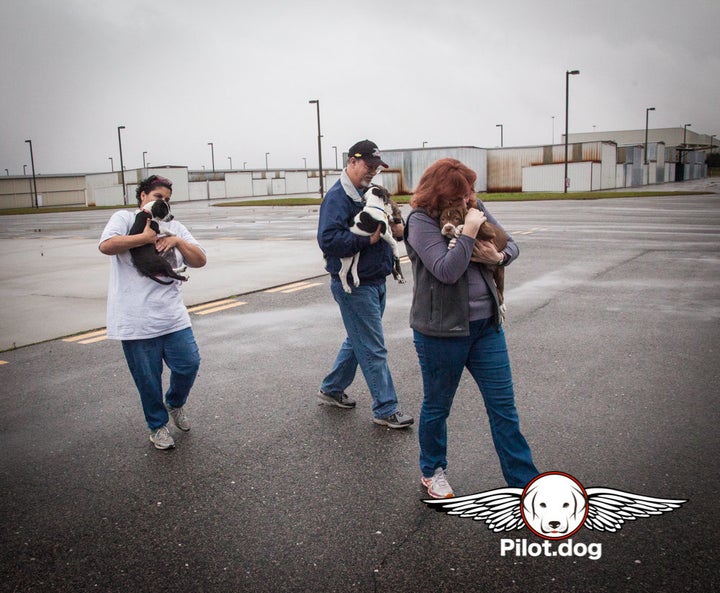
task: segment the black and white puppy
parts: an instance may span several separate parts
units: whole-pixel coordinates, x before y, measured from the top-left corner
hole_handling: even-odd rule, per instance
[[[390,221],[397,223],[402,221],[398,206],[392,201],[388,190],[380,186],[372,185],[365,194],[366,205],[354,218],[350,226],[350,232],[362,236],[370,236],[381,226],[381,238],[391,246],[394,260],[392,273],[394,278],[400,283],[405,283],[405,279],[401,271],[397,241],[393,238],[390,228]],[[339,274],[343,288],[349,294],[352,290],[347,281],[348,272],[352,272],[352,282],[355,287],[359,286],[358,267],[360,252],[352,256],[341,258],[341,268]]]
[[[160,280],[157,276],[165,276],[176,280],[187,281],[187,277],[180,274],[185,271],[186,266],[174,269],[168,260],[163,257],[157,252],[154,244],[150,243],[130,249],[133,263],[140,273],[161,284],[170,285],[174,280],[166,281]],[[174,218],[170,211],[170,205],[163,200],[156,200],[146,205],[137,215],[128,235],[140,234],[145,230],[147,219],[150,219],[150,226],[156,234],[164,233],[166,235],[172,235],[168,230],[160,228],[160,223],[168,222]]]

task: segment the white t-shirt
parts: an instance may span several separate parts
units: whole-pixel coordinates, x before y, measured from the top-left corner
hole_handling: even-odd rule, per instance
[[[182,282],[165,277],[159,278],[165,281],[173,281],[168,285],[162,285],[139,273],[132,262],[130,251],[110,256],[111,262],[107,306],[107,338],[121,340],[148,339],[171,333],[191,326],[190,318],[182,298]],[[128,234],[139,211],[120,210],[112,215],[101,235],[100,243],[114,236]],[[162,225],[168,230],[188,243],[202,248],[184,225],[174,220]],[[182,266],[183,258],[179,250],[173,249],[162,257],[168,257],[173,267]]]

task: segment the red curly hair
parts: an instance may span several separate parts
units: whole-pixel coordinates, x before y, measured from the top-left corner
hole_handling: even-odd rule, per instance
[[[473,192],[468,206],[473,208],[476,204],[474,192],[474,185],[477,178],[476,173],[457,159],[449,158],[443,158],[430,165],[423,174],[416,188],[410,203],[413,208],[424,208],[433,218],[439,218],[441,212],[447,208],[463,206],[468,195]]]

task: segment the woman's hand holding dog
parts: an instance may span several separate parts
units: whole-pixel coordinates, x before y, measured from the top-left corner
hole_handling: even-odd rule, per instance
[[[466,212],[462,234],[475,238],[477,235],[480,227],[487,219],[485,215],[478,209],[473,208]]]
[[[487,240],[477,240],[473,248],[473,252],[470,259],[472,262],[493,265],[497,264],[502,257],[492,242]],[[485,215],[478,209],[472,208],[466,213],[462,234],[475,238],[480,227],[487,219]]]
[[[473,262],[491,265],[497,265],[502,256],[497,250],[495,246],[491,241],[485,240],[477,240],[473,248],[473,252],[470,260]]]

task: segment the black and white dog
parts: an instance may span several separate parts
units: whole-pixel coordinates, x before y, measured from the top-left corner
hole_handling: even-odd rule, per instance
[[[390,228],[390,221],[397,223],[402,221],[399,208],[391,199],[388,191],[383,187],[374,185],[369,188],[365,194],[366,205],[354,218],[350,226],[350,232],[362,236],[370,236],[381,226],[381,238],[387,242],[392,248],[394,261],[392,273],[394,278],[400,283],[405,283],[405,279],[401,271],[399,257],[397,241],[393,238]],[[347,281],[348,272],[352,272],[352,282],[355,287],[359,286],[359,280],[357,271],[360,253],[359,252],[349,257],[341,258],[341,268],[339,274],[343,288],[349,294],[352,290]]]
[[[174,269],[169,261],[160,255],[156,250],[154,244],[149,243],[129,250],[133,263],[140,273],[161,284],[167,285],[172,284],[173,280],[167,281],[160,280],[157,276],[165,276],[176,280],[187,281],[189,277],[180,275],[186,270],[186,266]],[[170,205],[163,200],[156,200],[146,205],[137,215],[128,235],[140,234],[145,230],[147,219],[150,219],[150,225],[156,234],[173,235],[166,229],[160,227],[160,223],[171,221],[174,217],[170,212]]]

